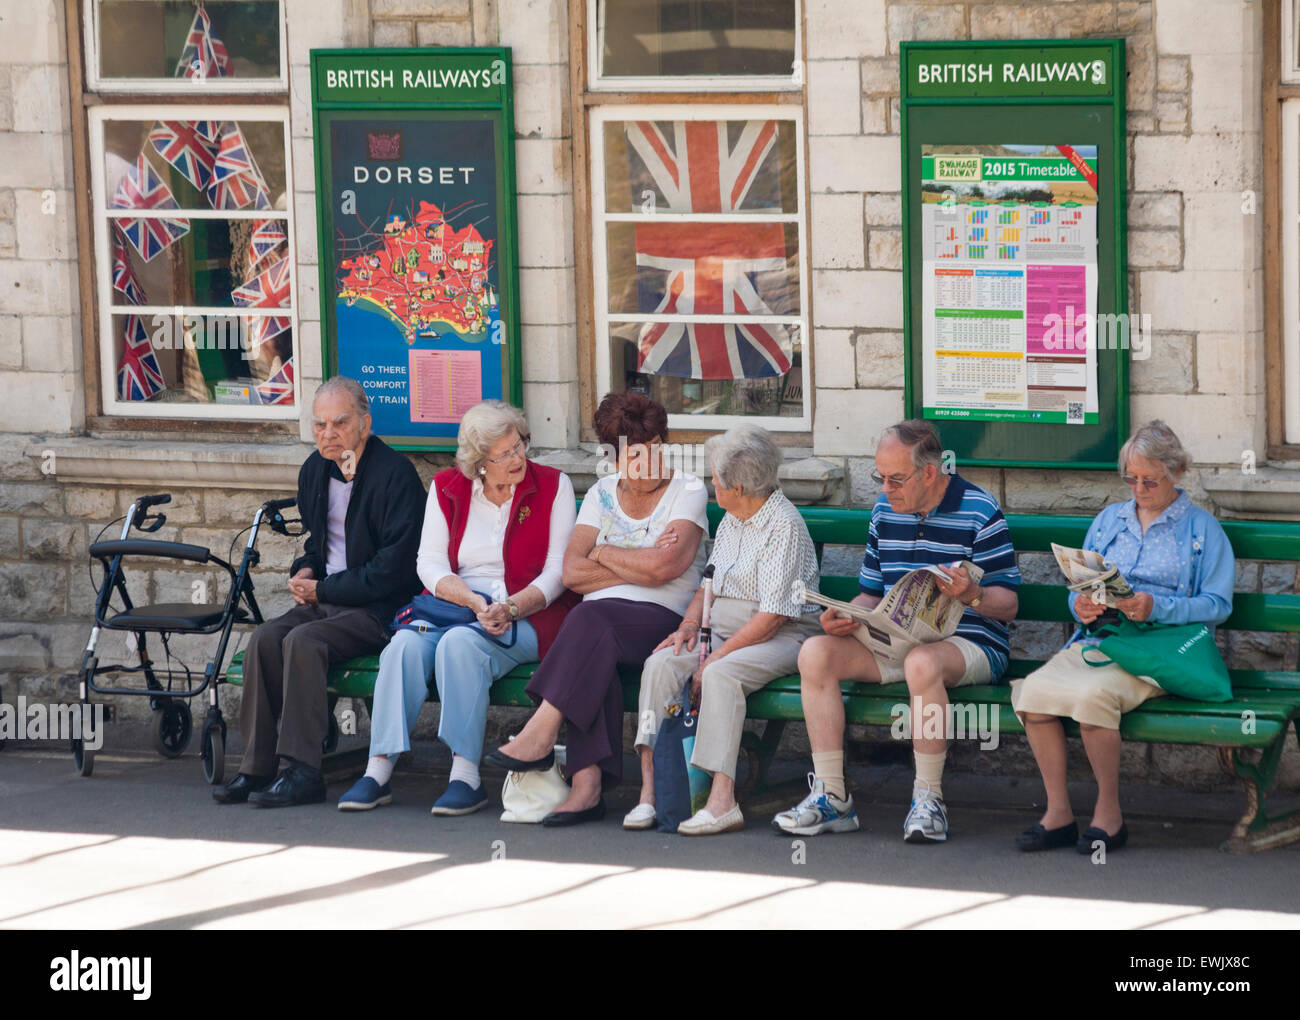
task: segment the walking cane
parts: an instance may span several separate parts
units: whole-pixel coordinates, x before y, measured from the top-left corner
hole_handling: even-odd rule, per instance
[[[702,580],[703,597],[701,622],[698,636],[699,646],[699,656],[697,670],[701,675],[706,660],[712,649],[712,638],[710,620],[710,615],[712,596],[712,581],[715,569],[713,564],[709,564],[704,570]]]

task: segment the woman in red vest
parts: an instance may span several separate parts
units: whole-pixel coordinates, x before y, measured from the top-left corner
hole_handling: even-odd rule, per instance
[[[468,410],[460,423],[456,465],[435,475],[429,493],[416,568],[424,587],[439,598],[474,610],[479,625],[399,630],[381,656],[371,715],[371,756],[366,773],[339,801],[340,810],[367,810],[391,801],[390,778],[396,758],[410,747],[409,737],[426,697],[429,675],[433,673],[442,707],[438,735],[454,752],[449,786],[432,808],[433,815],[464,815],[488,804],[479,769],[491,683],[517,666],[544,658],[577,596],[565,588],[562,578],[564,552],[575,522],[575,498],[571,481],[563,472],[528,460],[529,429],[521,412],[501,401],[485,401]]]

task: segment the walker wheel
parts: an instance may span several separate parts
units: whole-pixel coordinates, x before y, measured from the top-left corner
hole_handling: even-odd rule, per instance
[[[162,755],[171,758],[180,757],[188,747],[192,734],[192,718],[188,704],[167,700],[154,714],[153,737],[154,748]]]
[[[74,768],[81,777],[88,777],[92,775],[94,764],[94,751],[85,747],[82,738],[73,738],[70,742],[70,748],[73,756]]]
[[[203,730],[201,741],[201,754],[204,778],[209,785],[219,785],[224,777],[225,754],[223,727],[216,725],[210,725]]]

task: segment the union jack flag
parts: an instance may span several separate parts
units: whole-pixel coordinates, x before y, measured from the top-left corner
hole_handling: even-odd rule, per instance
[[[292,404],[294,400],[294,372],[293,359],[289,358],[266,382],[257,384],[255,388],[262,404]]]
[[[636,223],[633,239],[637,269],[637,311],[656,314],[753,315],[784,314],[791,301],[785,228],[782,223],[660,223]],[[671,212],[716,213],[781,209],[779,168],[768,158],[778,138],[777,121],[681,121],[670,123],[632,122],[626,125],[630,182],[633,197],[648,189],[655,195],[655,207]],[[694,379],[731,379],[782,376],[790,371],[793,342],[788,326],[771,323],[645,323],[638,335],[638,371]]]
[[[282,244],[287,243],[283,220],[254,220],[249,240],[247,256],[247,264],[250,270],[265,258],[270,255]]]
[[[175,209],[178,205],[166,184],[155,172],[142,151],[133,165],[127,169],[118,185],[110,207],[122,209]],[[149,218],[118,220],[117,225],[125,237],[146,261],[151,260],[176,240],[190,231],[189,221],[185,219]]]
[[[290,328],[291,322],[290,318],[277,316],[246,317],[250,349],[256,350],[264,343],[280,335]]]
[[[140,401],[147,400],[167,387],[158,364],[143,322],[138,315],[127,316],[122,352],[117,371],[118,397],[125,401]]]
[[[269,192],[240,128],[234,122],[225,122],[220,131],[220,145],[215,157],[211,182],[207,187],[208,198],[212,206],[219,209],[242,209],[253,203],[257,209],[270,209]]]
[[[211,31],[210,19],[203,7],[199,6],[190,27],[183,50],[173,75],[200,79],[231,76],[229,55],[224,45]]]
[[[787,267],[784,229],[780,223],[753,224],[717,223],[699,224],[636,224],[635,233],[639,310],[660,314],[718,314],[765,315],[773,312],[759,294],[760,283],[772,273],[782,278]],[[782,324],[672,322],[644,324],[638,338],[638,372],[697,379],[730,379],[781,376],[790,371],[792,342],[788,328]]]
[[[654,192],[655,206],[660,211],[710,213],[763,209],[781,209],[779,168],[766,160],[778,138],[777,121],[699,121],[665,122],[638,121],[626,123],[629,164],[629,182],[635,204],[640,204],[645,189]]]
[[[125,245],[125,240],[120,230],[115,227],[113,231],[112,252],[112,285],[114,290],[122,294],[129,304],[140,305],[147,303],[133,272]]]
[[[288,307],[290,303],[290,289],[291,259],[283,257],[243,285],[232,290],[232,298],[236,305],[246,307]]]
[[[210,139],[216,132],[211,122],[158,122],[148,136],[149,141],[161,157],[178,170],[197,189],[201,191],[207,188],[213,177],[218,155]]]

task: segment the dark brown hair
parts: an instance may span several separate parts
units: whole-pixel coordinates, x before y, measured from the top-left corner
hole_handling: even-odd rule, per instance
[[[638,392],[608,393],[602,400],[594,415],[593,424],[601,444],[617,447],[621,436],[628,445],[650,443],[656,440],[666,443],[668,438],[667,412],[661,404]]]

